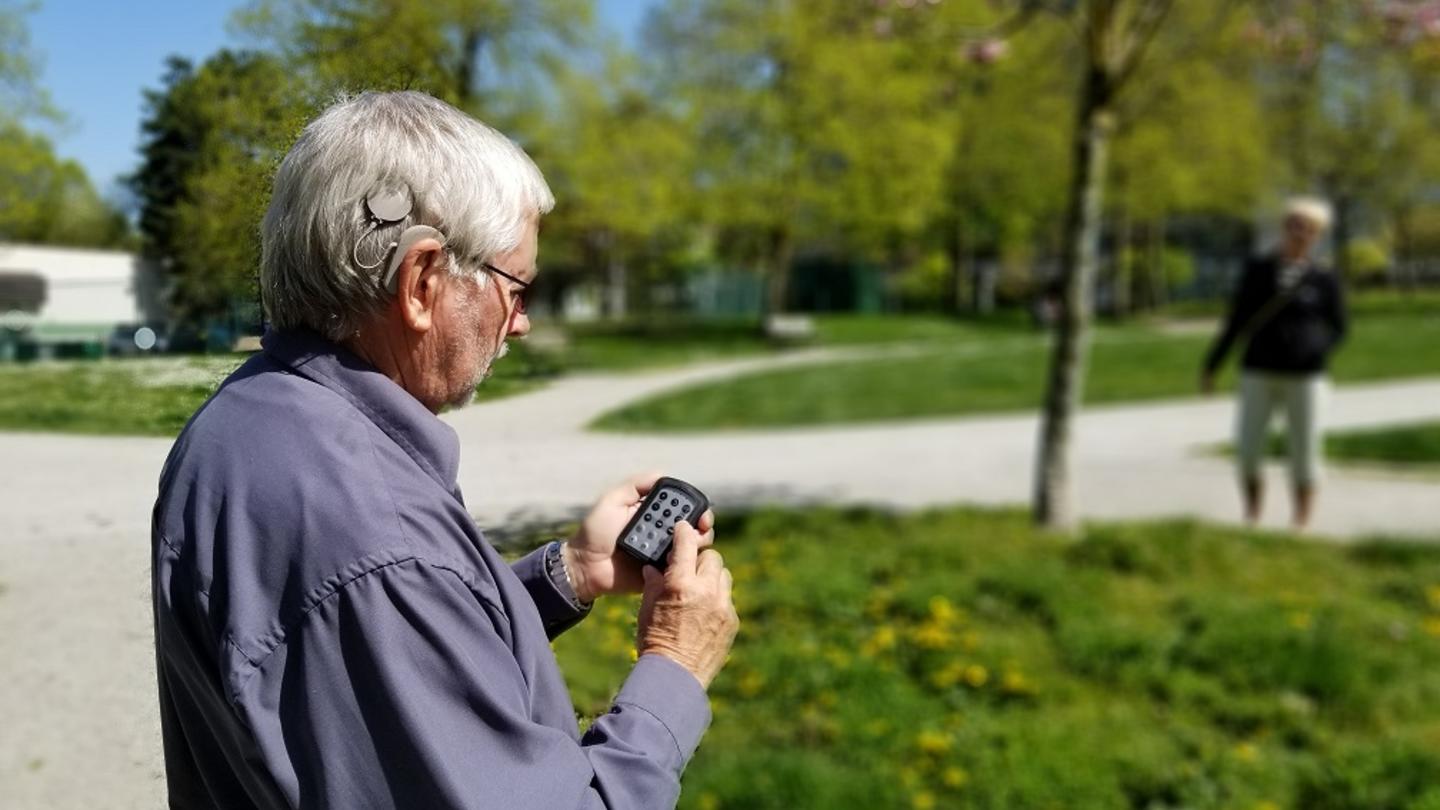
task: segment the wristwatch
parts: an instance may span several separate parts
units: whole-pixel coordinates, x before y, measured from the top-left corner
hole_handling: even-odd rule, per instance
[[[547,546],[545,554],[545,570],[555,588],[571,605],[576,611],[587,612],[593,607],[593,602],[584,602],[579,599],[569,575],[563,553],[563,542],[559,540],[554,540]]]

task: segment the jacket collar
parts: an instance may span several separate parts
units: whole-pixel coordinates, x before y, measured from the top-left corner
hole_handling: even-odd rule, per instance
[[[458,495],[459,440],[454,430],[388,377],[349,350],[306,328],[280,331],[268,330],[262,339],[262,350],[272,360],[299,375],[331,390],[343,397],[370,420],[446,490]]]

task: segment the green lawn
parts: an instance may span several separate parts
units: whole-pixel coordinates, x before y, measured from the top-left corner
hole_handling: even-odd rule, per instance
[[[29,365],[0,365],[0,429],[50,431],[96,434],[175,435],[223,377],[244,360],[239,356],[216,358],[178,358],[83,361]]]
[[[1382,288],[1347,292],[1347,307],[1353,317],[1405,314],[1416,315],[1440,313],[1440,289],[1427,288],[1408,291]],[[1220,299],[1175,302],[1163,311],[1164,316],[1180,318],[1218,318],[1223,313],[1226,303]]]
[[[602,418],[600,426],[613,429],[674,430],[810,424],[947,415],[1030,407],[1038,400],[1045,358],[1044,337],[1011,312],[979,323],[932,316],[817,316],[815,346],[903,345],[904,356],[891,359],[813,366],[751,376],[643,402]],[[222,377],[243,359],[235,358],[172,358],[0,366],[0,429],[45,430],[99,434],[174,435]],[[543,350],[519,341],[477,393],[480,401],[531,390],[574,370],[635,370],[782,351],[761,337],[754,321],[656,322],[575,326],[564,350]],[[1101,330],[1088,385],[1091,402],[1177,395],[1192,391],[1198,358],[1209,338],[1202,335],[1169,335],[1137,326]],[[1340,381],[1440,373],[1440,320],[1422,313],[1364,317],[1336,366]]]
[[[965,334],[936,345],[933,352],[894,358],[823,364],[758,373],[663,394],[603,415],[593,426],[603,429],[644,431],[771,427],[946,416],[1037,407],[1041,395],[1048,350],[1043,338],[1024,329]],[[1086,383],[1086,401],[1094,403],[1189,395],[1195,392],[1200,361],[1212,337],[1208,334],[1169,334],[1139,327],[1111,327],[1098,330]],[[1332,371],[1338,383],[1440,373],[1440,318],[1428,313],[1357,317],[1349,339],[1337,357]]]
[[[1389,428],[1331,434],[1326,437],[1326,452],[1334,459],[1374,462],[1402,465],[1440,465],[1440,422]]]
[[[569,342],[561,352],[554,353],[550,358],[569,369],[619,371],[681,365],[694,362],[773,352],[779,349],[763,338],[756,322],[748,320],[685,321],[678,319],[657,318],[646,320],[638,319],[617,324],[601,323],[567,325],[563,327]]]
[[[750,319],[690,320],[660,318],[631,320],[618,324],[576,324],[563,326],[569,344],[551,358],[568,369],[617,371],[647,369],[744,356],[779,353],[797,346],[780,344],[762,337],[758,321]],[[858,315],[830,314],[810,316],[815,327],[813,346],[846,346],[903,343],[943,345],[954,342],[1026,332],[1023,312],[1001,314],[981,322],[931,315]]]
[[[75,433],[174,436],[225,376],[245,359],[238,355],[226,357],[174,357],[56,363],[0,365],[0,430],[37,430]],[[568,327],[570,344],[562,351],[539,350],[522,341],[512,342],[510,354],[496,365],[494,373],[477,391],[477,402],[531,391],[570,370],[637,370],[782,351],[762,337],[754,320],[684,322],[659,319],[619,324],[589,324]],[[880,317],[824,316],[817,319],[817,343],[841,345],[903,341],[947,341],[995,330],[993,326],[978,327],[939,317]]]
[[[14,365],[0,365],[0,430],[28,430],[91,434],[175,436],[226,375],[246,359],[241,355],[216,357],[170,357]],[[560,372],[552,361],[516,345],[505,359],[496,364],[495,373],[477,391],[477,401],[496,398],[533,389]]]
[[[1090,526],[1078,542],[1034,532],[1020,513],[953,510],[908,516],[821,510],[722,517],[719,542],[734,573],[743,628],[728,666],[712,688],[715,720],[684,780],[683,808],[1112,808],[1434,810],[1440,802],[1440,547],[1372,542],[1346,548],[1178,522]],[[606,605],[555,644],[579,711],[589,717],[603,711],[631,662],[634,601]]]
[[[1343,462],[1376,463],[1406,468],[1440,469],[1440,422],[1433,422],[1384,428],[1327,433],[1324,443],[1327,458]],[[1267,452],[1272,457],[1284,458],[1287,452],[1287,440],[1284,434],[1276,433],[1269,437]],[[1234,452],[1227,446],[1227,452]]]

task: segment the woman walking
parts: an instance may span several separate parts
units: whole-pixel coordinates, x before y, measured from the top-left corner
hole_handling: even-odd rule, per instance
[[[1287,422],[1289,467],[1294,499],[1294,528],[1305,530],[1311,518],[1320,471],[1323,404],[1328,390],[1326,371],[1329,356],[1344,337],[1347,325],[1342,289],[1336,274],[1313,258],[1314,249],[1333,218],[1329,204],[1317,198],[1293,198],[1286,206],[1279,249],[1248,262],[1236,289],[1223,328],[1205,360],[1201,383],[1203,392],[1213,392],[1215,375],[1232,346],[1239,340],[1247,341],[1241,363],[1236,446],[1245,517],[1253,526],[1260,519],[1263,502],[1262,462],[1273,412],[1283,407]]]

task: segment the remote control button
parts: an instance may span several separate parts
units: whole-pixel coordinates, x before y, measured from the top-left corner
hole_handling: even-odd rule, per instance
[[[681,507],[681,513],[687,513],[691,510],[691,506],[688,504],[686,504]]]
[[[675,498],[672,498],[670,502],[672,506],[676,506],[679,504],[679,500]]]
[[[667,518],[671,516],[672,513],[670,509],[667,509],[662,512],[663,516]]]
[[[650,539],[654,539],[655,535],[655,531],[647,531],[646,536]]]
[[[660,506],[660,504],[657,500],[657,502],[653,503],[651,507],[651,510],[658,510]]]

